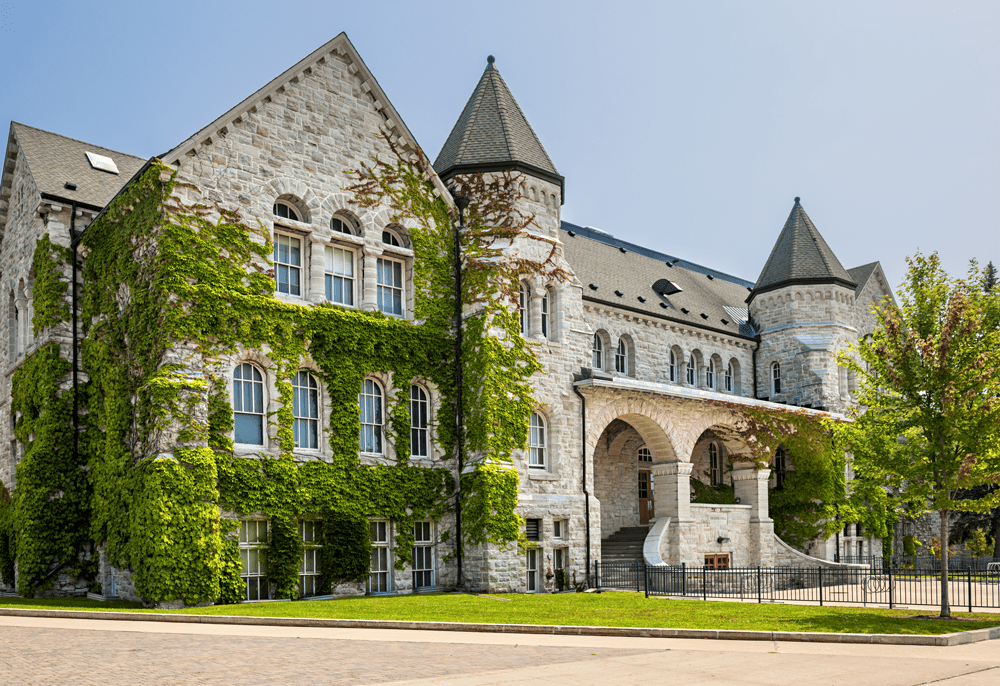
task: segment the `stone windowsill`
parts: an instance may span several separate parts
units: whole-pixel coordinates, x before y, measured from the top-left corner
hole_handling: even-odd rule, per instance
[[[557,481],[560,477],[556,474],[545,471],[534,471],[529,469],[528,474],[527,472],[529,480],[548,481]]]

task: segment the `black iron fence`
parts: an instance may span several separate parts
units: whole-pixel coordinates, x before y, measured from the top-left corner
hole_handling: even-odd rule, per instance
[[[933,556],[897,556],[887,557],[879,555],[840,555],[835,557],[835,561],[848,564],[863,564],[873,568],[880,568],[940,569],[941,560]],[[975,557],[967,555],[949,555],[949,571],[989,571],[991,563],[1000,565],[1000,558],[994,557]]]
[[[596,588],[600,590],[628,590],[653,595],[664,595],[705,599],[737,599],[746,601],[833,604],[872,604],[889,606],[940,605],[941,575],[939,569],[899,568],[836,569],[826,568],[762,568],[711,569],[702,567],[647,565],[640,562],[603,563],[595,561],[594,575]],[[950,571],[948,577],[950,604],[957,609],[1000,608],[1000,563],[982,571],[970,569]]]

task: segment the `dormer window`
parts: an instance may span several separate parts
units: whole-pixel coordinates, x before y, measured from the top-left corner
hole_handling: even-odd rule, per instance
[[[292,206],[285,202],[279,201],[274,204],[273,209],[273,213],[276,217],[298,221],[300,220],[298,213]]]

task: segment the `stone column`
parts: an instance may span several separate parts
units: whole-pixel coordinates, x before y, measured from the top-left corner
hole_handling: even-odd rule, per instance
[[[653,465],[652,470],[655,488],[655,515],[657,519],[670,517],[669,531],[661,538],[660,552],[663,560],[672,565],[678,565],[684,562],[693,563],[693,522],[690,509],[690,477],[693,467],[691,462],[675,462]]]
[[[325,244],[314,237],[310,237],[309,272],[307,290],[307,299],[314,303],[321,303],[326,301],[325,286]]]
[[[361,299],[359,306],[361,310],[373,311],[377,310],[377,299],[376,262],[378,257],[382,254],[381,250],[375,249],[367,245],[362,249],[363,260],[362,258],[363,266],[360,276],[362,280]]]
[[[773,521],[769,516],[769,501],[768,482],[771,469],[746,468],[733,470],[732,474],[735,496],[741,505],[750,505],[750,524],[749,528],[750,550],[750,565],[769,567],[774,566],[774,532]]]
[[[538,338],[542,337],[542,302],[543,296],[537,287],[531,290],[530,305],[529,330],[529,336],[533,338]]]

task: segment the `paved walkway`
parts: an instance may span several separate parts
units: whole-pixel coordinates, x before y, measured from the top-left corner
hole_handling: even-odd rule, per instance
[[[856,686],[995,686],[1000,683],[1000,641],[990,641],[954,647],[927,647],[527,635],[351,629],[325,629],[0,617],[0,685],[69,684],[112,686],[130,684],[309,684],[387,684],[391,686],[488,686],[513,683],[520,686],[649,684],[735,686],[805,685]]]

